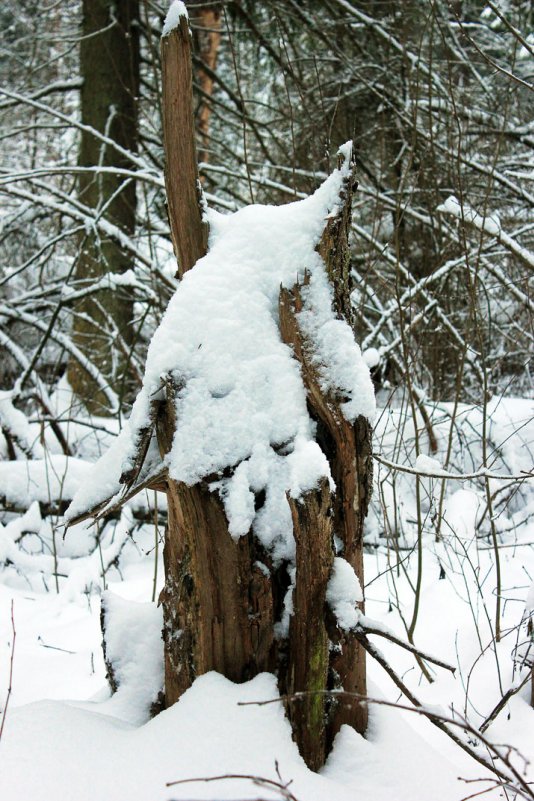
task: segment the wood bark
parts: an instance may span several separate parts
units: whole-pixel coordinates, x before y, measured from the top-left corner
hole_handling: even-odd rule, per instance
[[[83,81],[81,92],[81,121],[107,136],[132,153],[137,150],[137,101],[139,90],[139,2],[134,0],[84,0],[82,8],[83,18],[80,48],[80,64]],[[121,287],[119,291],[104,290],[80,300],[75,304],[72,336],[75,343],[109,381],[119,395],[129,394],[130,388],[127,372],[129,347],[133,339],[133,297],[129,288]],[[128,235],[134,235],[136,214],[136,182],[110,172],[102,173],[92,172],[80,175],[78,187],[80,200],[92,209],[105,209],[105,216]],[[132,267],[131,259],[118,242],[110,238],[98,239],[91,233],[86,233],[80,241],[80,252],[75,268],[75,277],[80,287],[92,283],[107,272],[123,273]],[[129,159],[84,130],[81,134],[79,164],[84,167],[102,166],[134,169]],[[90,411],[102,414],[108,410],[108,402],[91,377],[76,360],[71,359],[68,370],[69,383]],[[122,348],[117,349],[118,338]]]
[[[318,489],[308,493],[300,502],[289,498],[296,548],[296,579],[293,594],[293,612],[290,623],[288,653],[289,665],[285,687],[281,688],[289,696],[288,713],[294,735],[302,756],[312,770],[318,770],[324,763],[327,752],[327,715],[328,699],[324,692],[328,688],[329,666],[329,634],[326,622],[326,590],[333,562],[331,500],[328,481],[324,480]]]
[[[178,263],[177,277],[181,278],[207,252],[208,224],[203,218],[201,186],[198,173],[193,110],[193,93],[191,47],[191,35],[187,18],[181,15],[179,25],[161,39],[163,132],[165,155],[165,179],[169,219],[174,250]]]
[[[360,416],[353,425],[344,418],[338,400],[325,396],[320,387],[315,370],[298,326],[297,316],[301,306],[300,289],[297,285],[292,291],[282,290],[280,298],[280,324],[282,339],[292,347],[301,365],[303,379],[307,390],[309,411],[317,424],[317,440],[328,459],[336,490],[331,502],[331,510],[333,530],[342,543],[342,555],[353,567],[362,587],[364,586],[363,563],[363,523],[368,509],[371,487],[371,439],[369,422]],[[334,620],[329,619],[329,637],[333,646],[330,657],[328,689],[342,688],[346,691],[366,695],[365,653],[353,634],[340,632]],[[330,707],[327,730],[327,745],[331,744],[342,723],[347,723],[363,734],[367,725],[367,708],[363,705],[337,704]],[[297,550],[297,584],[298,580],[298,554]]]
[[[165,692],[167,705],[173,704],[198,676],[211,670],[216,670],[235,682],[242,682],[266,670],[274,670],[276,665],[276,647],[274,637],[276,594],[272,578],[271,561],[251,533],[235,541],[230,535],[223,505],[218,493],[209,490],[208,480],[190,487],[169,478],[167,491],[168,507],[168,525],[165,538],[164,555],[166,581],[161,595],[164,617],[165,668]],[[163,455],[172,445],[176,388],[170,379],[167,383],[167,401],[161,411],[158,423],[158,442]]]

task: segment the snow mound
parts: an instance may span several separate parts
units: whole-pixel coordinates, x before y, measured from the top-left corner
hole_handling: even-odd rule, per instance
[[[112,666],[114,678],[117,685],[117,692],[101,707],[104,713],[116,716],[138,725],[145,723],[149,719],[151,706],[158,700],[158,695],[163,687],[164,673],[162,641],[162,609],[154,603],[142,603],[126,600],[108,590],[102,597],[102,607],[105,618],[105,633],[106,659]]]
[[[299,322],[313,352],[322,388],[342,398],[343,415],[352,422],[360,415],[373,418],[375,410],[373,389],[369,373],[349,326],[333,314],[332,294],[322,259],[316,250],[328,216],[337,209],[345,182],[350,173],[350,151],[345,146],[342,166],[334,171],[311,197],[283,206],[252,205],[227,216],[209,211],[210,233],[209,252],[184,276],[149,346],[143,386],[126,427],[75,498],[66,517],[73,518],[120,490],[119,475],[131,467],[139,432],[149,425],[150,401],[161,393],[164,380],[170,375],[176,387],[176,429],[172,447],[165,460],[172,479],[192,485],[209,476],[224,500],[232,536],[242,536],[253,524],[258,535],[278,558],[292,558],[291,522],[286,495],[298,497],[330,475],[328,463],[314,439],[315,427],[308,413],[305,389],[293,351],[281,341],[278,325],[278,301],[281,287],[291,288],[307,276]],[[265,492],[265,505],[256,514],[254,498],[258,492]],[[238,467],[230,478],[222,478],[222,470]]]
[[[360,621],[361,612],[356,608],[356,604],[363,602],[363,595],[359,580],[353,568],[348,561],[341,557],[335,557],[326,593],[326,600],[335,615],[340,628],[347,631],[356,627]]]
[[[26,508],[36,501],[42,503],[54,503],[63,500],[71,500],[79,488],[83,486],[91,470],[91,465],[83,460],[58,454],[49,454],[46,459],[38,459],[0,462],[0,495],[6,503],[17,507]]]
[[[397,711],[372,710],[373,737],[367,741],[345,726],[337,737],[334,750],[321,774],[309,771],[297,751],[282,704],[255,705],[279,696],[275,678],[270,674],[261,674],[251,681],[236,685],[214,672],[198,678],[179,702],[139,728],[105,713],[102,704],[78,704],[43,701],[11,710],[2,741],[3,769],[0,773],[0,795],[2,801],[75,799],[79,801],[110,801],[117,798],[132,801],[168,801],[172,799],[213,799],[219,801],[252,798],[279,799],[283,795],[235,776],[253,776],[290,783],[289,790],[301,801],[353,801],[357,797],[383,801],[427,801],[455,801],[465,795],[465,787],[455,780],[458,770],[399,719]],[[206,784],[201,781],[167,787],[166,782],[230,775],[234,777]],[[413,771],[413,754],[417,754],[421,767]]]

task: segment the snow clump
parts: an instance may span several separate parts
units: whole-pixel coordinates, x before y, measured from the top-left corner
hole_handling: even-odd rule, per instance
[[[288,496],[299,498],[326,477],[333,488],[328,462],[315,439],[315,424],[308,413],[305,389],[298,362],[279,334],[278,317],[279,291],[301,282],[303,306],[297,320],[313,355],[323,390],[341,398],[342,413],[351,423],[361,414],[372,421],[375,411],[374,391],[368,370],[348,324],[336,318],[332,306],[332,293],[322,258],[316,250],[328,216],[339,202],[350,171],[350,151],[344,148],[344,161],[310,197],[283,206],[251,205],[228,216],[209,210],[210,236],[208,253],[183,277],[149,346],[144,380],[127,425],[75,497],[66,517],[72,519],[114,494],[120,499],[120,475],[132,466],[140,431],[150,425],[150,401],[162,395],[163,382],[170,376],[176,388],[176,426],[172,447],[164,459],[171,479],[191,485],[207,478],[224,501],[230,533],[237,539],[252,528],[276,561],[293,558],[294,546]],[[265,502],[256,509],[260,492]]]
[[[162,37],[168,36],[173,30],[179,26],[181,17],[188,19],[188,13],[185,4],[182,0],[174,0],[171,4],[167,13],[162,30]]]
[[[347,560],[341,557],[335,557],[330,578],[327,587],[326,600],[334,613],[340,628],[346,631],[353,629],[360,623],[361,613],[356,607],[357,604],[363,602],[363,595],[359,580],[353,568]]]

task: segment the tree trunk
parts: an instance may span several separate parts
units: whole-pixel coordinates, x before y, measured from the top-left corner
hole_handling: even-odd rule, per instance
[[[298,500],[288,497],[296,546],[295,572],[289,633],[275,636],[275,622],[280,621],[289,584],[288,565],[275,566],[252,532],[235,540],[230,535],[222,499],[208,487],[216,477],[207,476],[193,487],[167,480],[168,520],[164,553],[166,580],[162,595],[164,622],[166,705],[176,702],[197,676],[215,669],[234,681],[244,681],[265,670],[277,673],[281,695],[287,696],[288,714],[300,752],[312,770],[320,768],[341,725],[347,723],[364,733],[368,714],[359,703],[337,704],[327,691],[341,689],[366,695],[364,655],[353,633],[341,631],[325,600],[335,554],[335,540],[363,586],[362,530],[371,488],[370,425],[362,416],[353,425],[342,416],[341,399],[322,391],[309,348],[299,328],[297,313],[301,307],[300,286],[279,291],[279,320],[281,339],[290,346],[300,364],[310,413],[317,425],[317,440],[329,462],[336,489],[332,495],[327,480]],[[201,212],[196,191],[197,182],[191,104],[183,99],[191,96],[191,73],[182,60],[190,58],[186,18],[181,16],[179,26],[163,39],[165,98],[170,99],[171,109],[164,108],[168,203],[175,250],[182,259],[181,270],[189,269],[205,250]],[[335,308],[339,316],[351,321],[348,235],[351,221],[351,199],[355,181],[352,173],[345,181],[337,213],[329,217],[318,249],[334,288]],[[171,450],[175,428],[176,395],[180,390],[169,377],[166,383],[166,400],[161,404],[156,427],[160,452],[163,457]]]
[[[122,147],[132,152],[137,151],[137,100],[139,88],[139,0],[84,0],[80,60],[83,85],[81,92],[81,114],[83,123],[104,134]],[[132,328],[133,296],[127,287],[114,290],[103,290],[79,300],[75,306],[72,336],[75,343],[109,381],[115,392],[121,396],[131,390],[127,376],[128,356],[134,333]],[[135,181],[113,173],[96,171],[81,175],[79,182],[79,198],[82,203],[97,211],[128,235],[135,234],[136,190]],[[80,287],[89,286],[107,273],[123,273],[132,267],[132,260],[116,240],[109,238],[101,239],[88,229],[80,242],[80,251],[75,270],[76,279]],[[134,169],[129,159],[84,130],[81,135],[79,162],[81,167],[110,167]],[[71,386],[91,412],[106,413],[110,405],[94,381],[77,361],[71,358],[68,375]],[[116,364],[116,351],[121,354]]]
[[[200,143],[198,157],[200,162],[207,162],[209,158],[210,139],[209,134],[209,124],[211,113],[211,98],[213,93],[214,83],[213,74],[216,68],[218,52],[221,39],[221,7],[217,2],[206,3],[201,0],[189,0],[187,5],[193,33],[193,39],[195,51],[200,57],[196,72],[196,77],[198,84],[198,105],[195,111],[195,117]]]
[[[270,571],[259,568],[259,563],[272,567],[270,560],[251,533],[235,542],[228,532],[228,524],[222,502],[217,494],[209,490],[207,481],[190,487],[169,479],[167,492],[168,506],[168,524],[165,537],[164,556],[166,582],[160,599],[163,605],[165,656],[165,693],[167,706],[173,704],[198,676],[211,670],[216,670],[235,682],[244,681],[265,670],[274,670],[276,649],[273,630],[275,605]],[[166,389],[167,399],[160,412],[157,429],[158,441],[162,455],[170,451],[175,425],[174,415],[176,387],[169,379]]]
[[[358,703],[335,703],[325,691],[339,689],[366,695],[364,654],[354,635],[340,630],[324,599],[334,558],[333,533],[341,540],[343,556],[350,562],[363,586],[362,530],[370,493],[370,426],[363,417],[352,426],[343,416],[337,399],[322,393],[295,316],[300,307],[299,287],[280,293],[280,327],[282,339],[292,347],[301,367],[311,414],[317,424],[317,439],[329,461],[337,492],[332,496],[326,482],[300,500],[289,499],[296,545],[296,574],[289,636],[283,641],[275,639],[274,624],[280,618],[287,585],[283,570],[273,571],[273,564],[251,532],[236,541],[231,538],[221,498],[208,487],[210,478],[192,487],[170,480],[168,484],[168,524],[165,548],[166,583],[161,598],[163,604],[167,705],[175,702],[199,674],[215,669],[234,681],[244,681],[265,670],[277,672],[281,694],[288,695],[288,713],[300,752],[311,769],[318,769],[324,762],[334,737],[344,722],[364,733],[367,722],[366,708]],[[177,388],[168,380],[166,402],[159,416],[158,439],[162,456],[170,450],[175,426],[174,413]],[[342,224],[328,246],[321,246],[330,271],[336,271],[334,262],[346,246],[346,227]],[[344,202],[350,206],[350,188]],[[341,219],[350,219],[344,207]]]
[[[170,227],[174,250],[178,263],[177,277],[182,278],[185,272],[193,267],[197,260],[205,254],[207,249],[208,225],[203,216],[201,187],[198,172],[192,99],[191,37],[187,16],[180,16],[179,25],[161,39],[163,95],[163,132],[165,155],[165,179]]]

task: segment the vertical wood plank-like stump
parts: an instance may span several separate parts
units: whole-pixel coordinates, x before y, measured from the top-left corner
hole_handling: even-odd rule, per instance
[[[177,277],[181,278],[207,252],[208,224],[203,218],[202,207],[202,192],[198,173],[193,110],[191,36],[187,16],[181,16],[178,26],[161,38],[163,135],[165,156],[165,180],[169,219],[174,250],[178,263]]]
[[[362,529],[370,491],[370,426],[362,416],[353,425],[342,416],[340,398],[322,392],[313,360],[312,344],[304,340],[298,321],[303,289],[297,285],[291,290],[281,289],[279,304],[280,335],[300,363],[310,413],[317,425],[317,440],[329,462],[336,489],[333,495],[327,481],[298,500],[289,498],[296,548],[296,577],[293,592],[293,610],[287,640],[276,640],[273,626],[280,618],[289,581],[285,565],[275,567],[252,532],[236,540],[231,537],[222,501],[216,492],[209,491],[210,476],[191,487],[167,478],[168,520],[164,553],[166,580],[162,596],[164,619],[166,705],[174,703],[199,675],[215,669],[234,681],[244,681],[265,670],[278,673],[281,694],[289,695],[288,713],[299,750],[309,766],[316,770],[323,764],[335,734],[344,722],[363,732],[367,722],[366,709],[358,704],[336,704],[325,691],[341,688],[365,695],[365,659],[354,635],[340,631],[326,603],[326,592],[334,558],[334,533],[342,544],[342,556],[351,563],[363,587]],[[162,42],[164,93],[164,116],[167,189],[172,236],[182,275],[206,252],[206,232],[199,203],[192,116],[190,43],[186,17]],[[353,175],[346,178],[339,211],[328,219],[318,248],[334,288],[335,307],[339,316],[351,322],[348,242]],[[162,457],[170,451],[174,432],[177,387],[169,376],[157,420],[157,438]]]
[[[331,500],[328,482],[324,480],[317,490],[309,493],[300,501],[290,500],[296,549],[296,574],[293,595],[293,610],[289,631],[287,679],[281,690],[289,695],[288,712],[294,736],[301,754],[311,769],[318,770],[324,763],[327,752],[327,699],[323,692],[328,689],[329,667],[329,634],[326,621],[326,590],[333,562]],[[304,693],[303,697],[294,696],[300,692]]]
[[[282,339],[291,346],[300,364],[307,395],[310,414],[317,424],[317,440],[328,459],[336,490],[331,499],[332,529],[342,543],[342,556],[351,564],[363,589],[363,524],[368,508],[372,486],[371,429],[368,420],[360,415],[353,425],[343,417],[340,405],[341,398],[325,395],[320,386],[313,360],[313,353],[304,339],[298,325],[298,312],[302,309],[301,287],[297,285],[290,291],[282,289],[280,295],[279,314]],[[356,184],[353,174],[347,178],[341,199],[343,204],[336,215],[328,219],[318,250],[323,259],[334,290],[334,302],[337,313],[349,323],[351,319],[350,294],[350,257],[348,244],[351,219],[351,197]],[[364,650],[352,633],[341,632],[332,616],[325,612],[331,649],[329,656],[327,690],[340,689],[364,696],[366,692],[366,664]],[[346,700],[335,702],[325,696],[322,701],[326,728],[326,747],[327,751],[341,725],[347,723],[363,734],[367,726],[367,706]],[[318,547],[313,531],[310,540],[297,546],[297,585],[299,580],[299,563],[306,559],[310,549]],[[290,692],[297,692],[306,688],[296,684],[288,688]],[[313,685],[313,675],[309,676],[308,684]],[[310,719],[303,727],[313,725]]]

